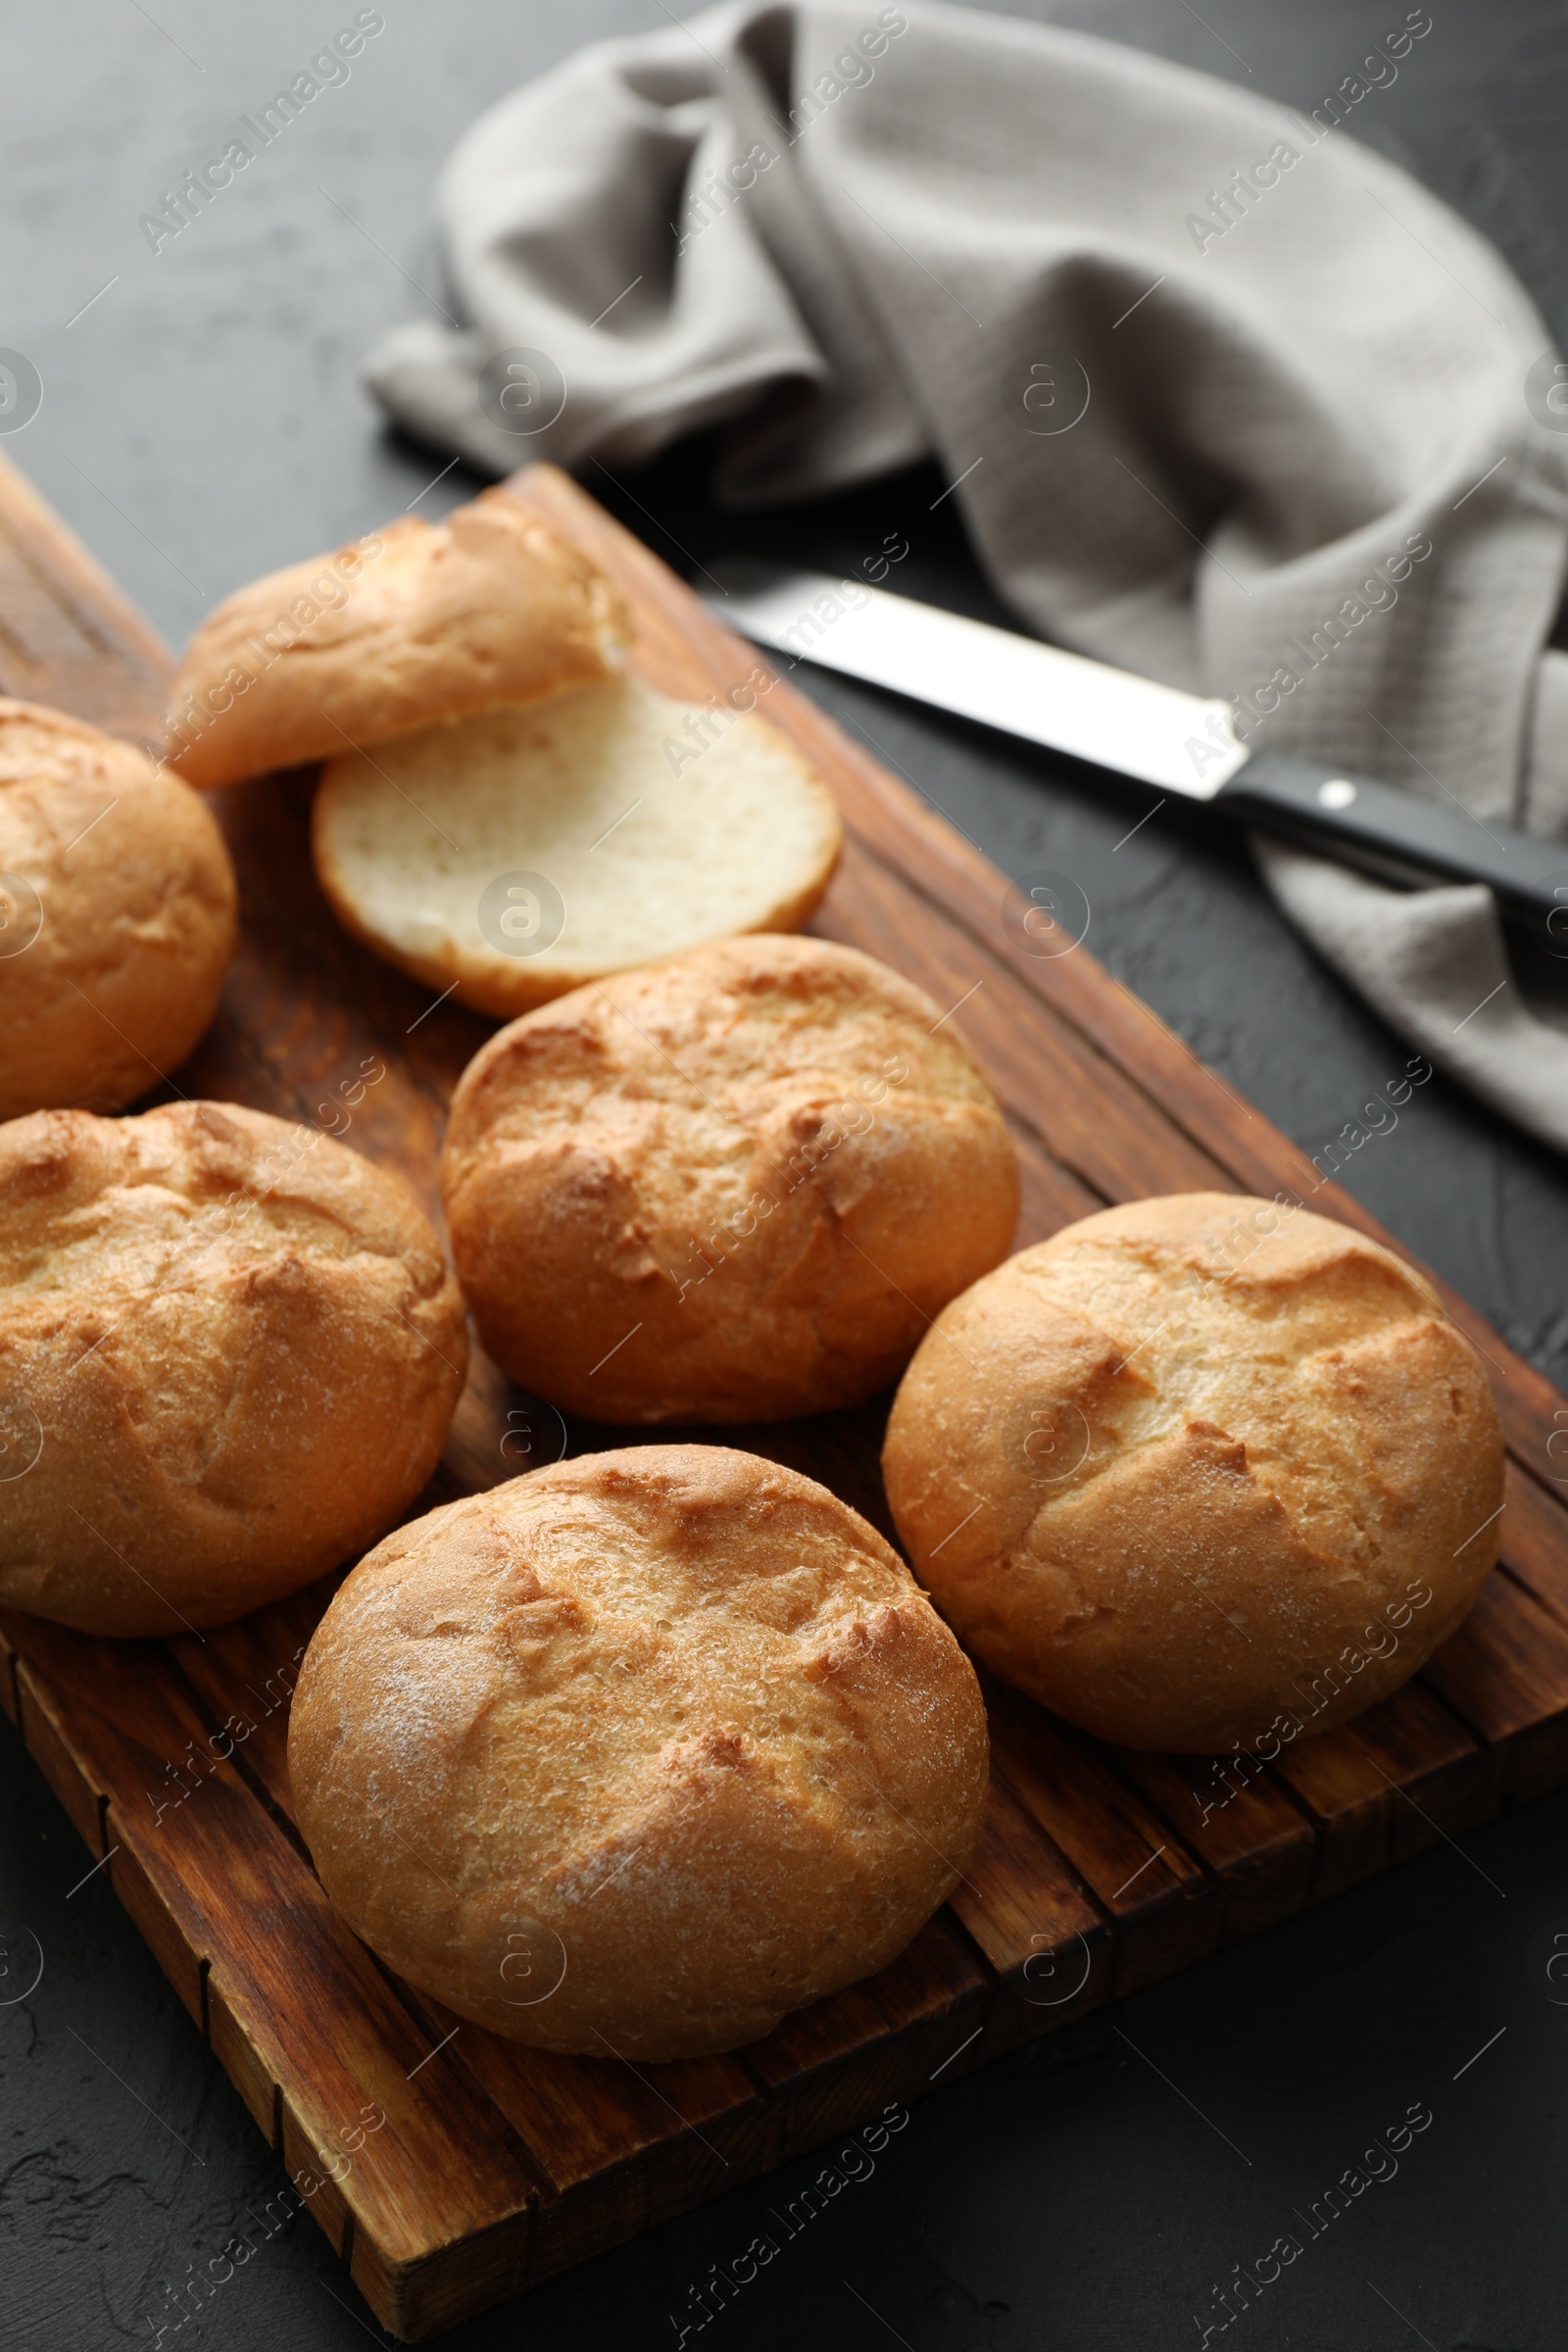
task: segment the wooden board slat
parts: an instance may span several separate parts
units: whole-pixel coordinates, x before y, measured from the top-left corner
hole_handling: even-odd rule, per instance
[[[1064,2024],[1110,1997],[1116,1954],[1106,1919],[1064,1855],[1035,1822],[1000,1773],[994,1773],[979,1842],[948,1905],[997,1976],[1005,2000],[998,2002],[999,2016],[1011,2016],[1013,2032],[1044,2032]]]
[[[1423,1679],[1499,1759],[1508,1801],[1516,1802],[1559,1786],[1568,1775],[1568,1633],[1509,1576],[1500,1572],[1490,1578],[1466,1623],[1423,1672]]]
[[[408,2339],[424,2335],[1140,1984],[1568,1778],[1568,1404],[1454,1297],[1443,1295],[1487,1356],[1512,1454],[1502,1557],[1470,1620],[1415,1684],[1347,1726],[1260,1760],[1142,1756],[1099,1746],[1004,1689],[990,1689],[996,1769],[981,1841],[950,1902],[889,1970],[793,2017],[750,2051],[663,2068],[545,2054],[503,2043],[391,1979],[331,1914],[296,1830],[285,1758],[288,1699],[334,1577],[237,1625],[161,1644],[106,1644],[0,1612],[0,1698],[188,2009],[381,2320]],[[850,843],[814,929],[881,956],[949,1006],[988,1070],[1020,1149],[1020,1246],[1114,1200],[1187,1188],[1287,1192],[1390,1239],[1083,950],[1046,961],[1028,956],[1001,919],[1005,877],[782,680],[761,707],[811,758],[840,797]],[[492,1024],[445,1004],[346,938],[316,889],[307,844],[313,774],[300,770],[214,795],[241,877],[242,936],[217,1021],[173,1085],[318,1123],[403,1171],[438,1217],[435,1161],[451,1088]],[[18,474],[0,460],[0,690],[57,704],[137,741],[155,738],[168,660],[157,640]],[[634,663],[655,686],[701,701],[755,672],[759,660],[564,475],[535,467],[512,491],[584,544],[625,588],[635,615]],[[428,1502],[478,1490],[572,1449],[640,1441],[647,1433],[564,1425],[477,1353]],[[891,1533],[877,1466],[886,1398],[854,1413],[722,1435],[815,1475]],[[368,2102],[389,2117],[334,2180],[346,2117]]]
[[[1317,1865],[1318,1843],[1304,1812],[1257,1760],[1169,1756],[1115,1750],[1121,1772],[1138,1784],[1218,1882],[1220,1903],[1216,1942],[1228,1942],[1252,1935],[1301,1909],[1310,1899]]]
[[[985,1686],[993,1740],[993,1769],[1075,1868],[1115,1932],[1116,1969],[1113,1990],[1118,1996],[1217,1947],[1220,1929],[1218,1885],[1192,1856],[1170,1823],[1149,1802],[1143,1788],[1121,1773],[1109,1750],[1062,1726],[1020,1694],[987,1676]]]
[[[1507,1462],[1505,1474],[1505,1500],[1501,1526],[1501,1558],[1508,1571],[1558,1623],[1568,1627],[1568,1504],[1562,1488],[1547,1488],[1516,1461]]]
[[[1312,1892],[1321,1899],[1433,1843],[1442,1834],[1471,1827],[1496,1809],[1495,1765],[1420,1682],[1339,1728],[1284,1746],[1270,1769],[1289,1787],[1318,1830],[1318,1858]]]
[[[0,457],[0,688],[6,695],[61,708],[107,730],[151,747],[162,743],[165,682],[171,658],[158,636],[17,468]]]
[[[363,1946],[337,1919],[311,1871],[225,1761],[203,1773],[183,1798],[172,1793],[166,1766],[207,1746],[207,1726],[158,1644],[93,1641],[4,1612],[0,1628],[19,1656],[22,1730],[75,1821],[105,1839],[106,1872],[270,2136],[275,2112],[334,2189],[323,2206],[310,2200],[341,2251],[353,2217],[352,2268],[377,2284],[391,2280],[399,2322],[422,2316],[427,2262],[482,2232],[507,2224],[521,2265],[537,2194],[500,2116],[468,2083],[451,2053],[436,2050]],[[368,2109],[387,2120],[351,2154],[344,2143]]]

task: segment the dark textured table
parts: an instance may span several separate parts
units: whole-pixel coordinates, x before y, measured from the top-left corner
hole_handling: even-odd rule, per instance
[[[1568,1794],[1536,1805],[926,2099],[877,2156],[828,2149],[553,2282],[442,2340],[459,2347],[675,2344],[670,2313],[766,2229],[781,2250],[691,2341],[715,2346],[1148,2352],[1230,2333],[1249,2346],[1543,2352],[1565,2339],[1556,2237],[1568,2177],[1568,2022],[1544,1964],[1568,1916]],[[351,74],[156,259],[135,222],[238,115],[291,77],[348,18],[287,0],[241,11],[181,0],[81,0],[71,10],[13,12],[5,33],[2,344],[24,351],[44,380],[43,409],[6,447],[175,644],[220,592],[405,509],[437,514],[475,485],[381,428],[356,382],[356,360],[381,326],[440,290],[429,203],[435,168],[479,107],[585,39],[663,24],[662,0],[550,10],[461,0],[421,11],[395,0]],[[30,2352],[128,2344],[335,2347],[383,2336],[308,2219],[283,2220],[282,2175],[129,1924],[15,1737],[0,1726],[0,2344]],[[1043,757],[804,670],[797,674],[1013,873],[1046,863],[1074,873],[1095,906],[1090,945],[1230,1080],[1312,1152],[1327,1144],[1404,1064],[1408,1049],[1348,998],[1276,914],[1235,839],[1167,810],[1116,850],[1142,800],[1063,774]],[[1568,16],[1541,0],[1435,0],[1433,34],[1356,117],[1357,134],[1417,172],[1501,245],[1567,344]],[[1438,1080],[1348,1160],[1341,1179],[1560,1382],[1568,1376],[1568,1170]],[[1310,108],[1403,13],[1325,0],[1311,13],[1275,0],[1083,0],[1030,13],[1116,36]],[[746,544],[847,564],[896,527],[912,542],[901,586],[983,612],[992,610],[933,475],[743,525]],[[586,482],[677,564],[741,541],[743,527],[709,509],[700,447],[613,484],[590,466]],[[1249,2308],[1215,2295],[1288,2232],[1303,2249]],[[828,2160],[844,2185],[792,2238],[770,2220]],[[1323,2191],[1352,2168],[1368,2182],[1331,2222]]]

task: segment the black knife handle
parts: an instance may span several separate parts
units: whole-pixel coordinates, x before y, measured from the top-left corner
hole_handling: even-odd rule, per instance
[[[1236,819],[1310,847],[1327,850],[1370,870],[1402,881],[1483,882],[1494,889],[1509,914],[1525,920],[1559,956],[1568,945],[1568,843],[1539,839],[1470,815],[1457,806],[1435,806],[1411,795],[1307,759],[1259,752],[1218,792],[1212,805]]]

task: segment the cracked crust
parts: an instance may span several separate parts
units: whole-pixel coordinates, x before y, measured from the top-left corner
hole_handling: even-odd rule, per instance
[[[1018,1200],[1015,1152],[1001,1113],[961,1038],[922,992],[867,956],[819,940],[764,935],[731,939],[570,995],[502,1030],[471,1062],[455,1095],[441,1171],[456,1262],[486,1348],[517,1381],[563,1406],[602,1420],[745,1422],[859,1403],[895,1378],[939,1308],[1002,1257],[1012,1237]]]
[[[1496,1414],[1480,1361],[1416,1274],[1377,1244],[1327,1218],[1235,1196],[1202,1194],[1133,1203],[1085,1219],[1001,1266],[941,1315],[907,1371],[889,1423],[883,1465],[891,1505],[910,1557],[961,1639],[1004,1678],[1097,1736],[1133,1747],[1200,1751],[1323,1732],[1397,1689],[1459,1625],[1497,1555],[1503,1457]]]
[[[988,1781],[986,1718],[972,1668],[901,1561],[864,1521],[812,1480],[725,1447],[658,1446],[575,1458],[437,1511],[389,1537],[343,1584],[310,1644],[292,1708],[288,1762],[301,1824],[321,1880],[339,1912],[391,1968],[458,2013],[514,2040],[561,2051],[662,2060],[736,2048],[764,2034],[788,2012],[887,1965],[955,1886],[977,1838]]]
[[[187,1056],[214,1015],[236,934],[236,888],[227,851],[210,809],[179,780],[155,769],[140,751],[60,711],[0,698],[0,1120],[66,1104],[107,1109],[144,1093]]]
[[[466,1365],[464,1310],[435,1234],[401,1181],[321,1134],[237,1105],[186,1102],[118,1121],[79,1112],[44,1112],[0,1127],[0,1599],[95,1634],[156,1635],[223,1622],[302,1586],[380,1536],[419,1492],[440,1454]]]
[[[505,705],[520,705],[612,676],[629,625],[620,594],[578,549],[552,532],[497,487],[434,524],[405,515],[366,539],[271,574],[230,595],[201,623],[184,653],[172,691],[167,762],[194,786],[208,788]]]

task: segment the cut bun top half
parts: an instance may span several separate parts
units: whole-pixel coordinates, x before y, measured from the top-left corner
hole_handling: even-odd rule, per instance
[[[226,598],[196,630],[175,675],[168,725],[167,762],[189,783],[204,789],[322,758],[504,705],[519,706],[615,676],[630,625],[622,598],[585,555],[537,520],[505,490],[495,487],[435,524],[407,515],[332,553],[274,572]]]
[[[507,1017],[598,978],[737,932],[800,929],[821,900],[839,857],[843,828],[832,794],[790,739],[758,712],[752,684],[693,705],[658,693],[624,665],[632,621],[622,595],[584,553],[497,486],[435,525],[406,516],[329,556],[271,574],[221,603],[192,637],[175,681],[166,763],[191,784],[210,788],[305,761],[325,761],[314,811],[313,848],[318,881],[340,922],[386,960],[477,1009]]]

